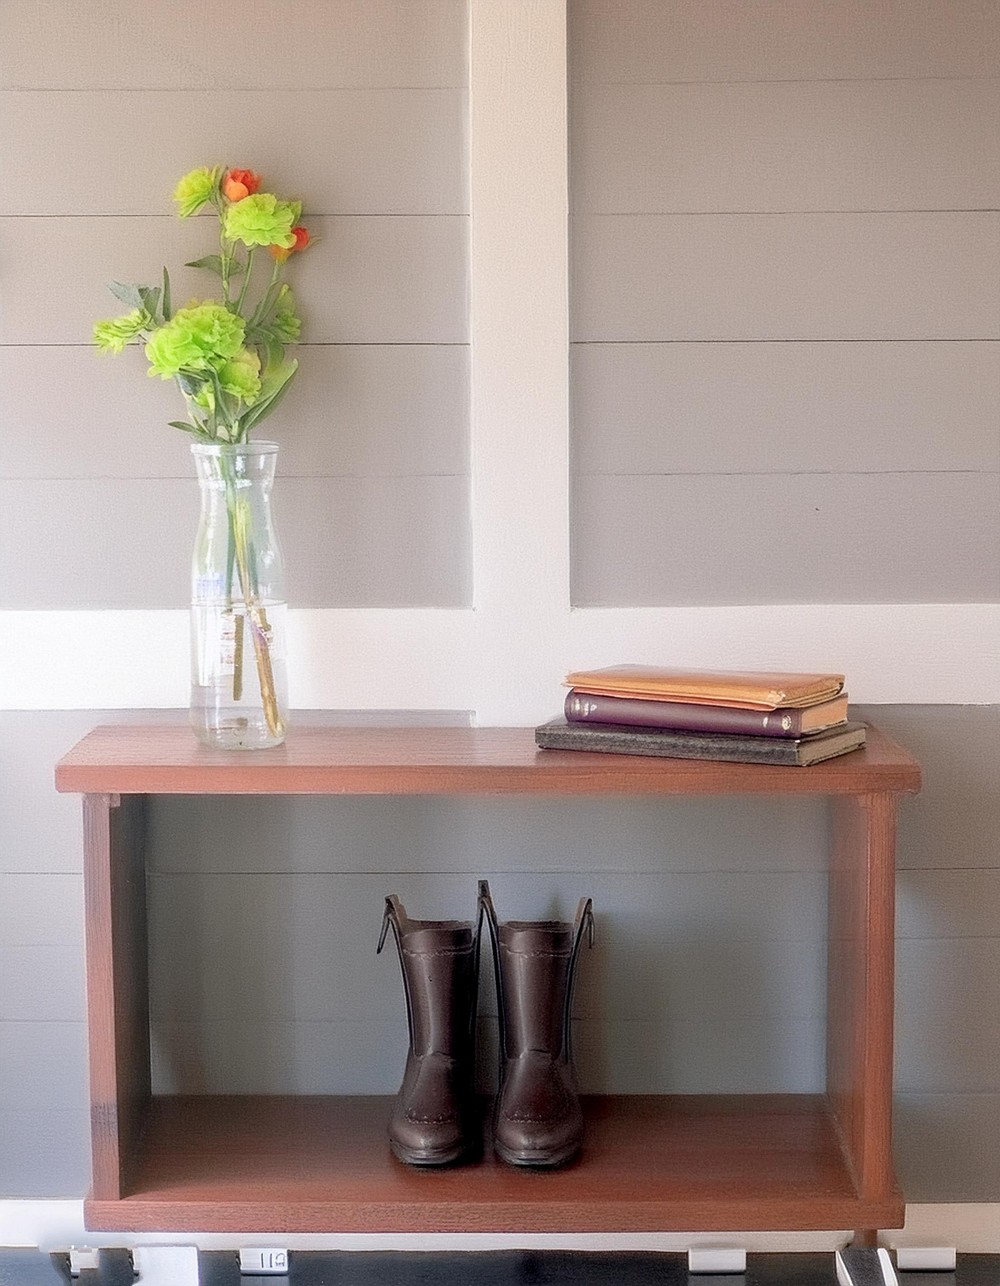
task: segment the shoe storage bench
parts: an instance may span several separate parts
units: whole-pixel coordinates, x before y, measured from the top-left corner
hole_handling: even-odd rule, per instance
[[[904,1206],[893,1172],[891,1137],[895,836],[898,798],[920,788],[919,765],[874,727],[865,749],[805,769],[535,749],[532,729],[406,728],[294,728],[285,747],[257,752],[219,752],[202,748],[182,725],[98,727],[61,760],[55,773],[58,790],[83,794],[93,1187],[84,1207],[88,1228],[113,1231],[422,1232],[512,1231],[535,1232],[876,1229],[901,1226]],[[386,1141],[389,1099],[374,1097],[156,1096],[151,1092],[143,815],[145,797],[168,794],[596,795],[611,797],[759,794],[828,796],[830,827],[829,920],[826,1093],[812,1094],[593,1097],[585,1100],[586,1136],[582,1155],[564,1170],[542,1172],[505,1167],[486,1150],[482,1162],[454,1169],[414,1169],[393,1159]]]

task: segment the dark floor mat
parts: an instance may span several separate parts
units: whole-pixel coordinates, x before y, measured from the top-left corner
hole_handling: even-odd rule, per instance
[[[688,1275],[686,1255],[622,1252],[518,1251],[480,1252],[292,1252],[287,1276],[241,1275],[236,1252],[204,1252],[199,1256],[200,1286],[836,1286],[833,1254],[749,1254],[745,1275]],[[71,1282],[83,1286],[142,1286],[133,1274],[130,1256],[123,1250],[102,1251],[99,1271],[86,1271],[71,1279],[67,1257],[20,1250],[0,1250],[0,1286],[56,1286]],[[960,1255],[956,1272],[901,1272],[899,1286],[1000,1286],[1000,1255]]]

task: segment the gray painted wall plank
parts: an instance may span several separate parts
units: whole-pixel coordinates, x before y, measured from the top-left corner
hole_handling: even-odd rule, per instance
[[[198,519],[197,485],[190,479],[97,479],[0,481],[0,544],[8,553],[0,586],[0,608],[22,610],[186,607],[190,599],[189,561]],[[458,476],[421,478],[286,478],[275,488],[275,521],[284,553],[289,601],[297,607],[350,606],[462,606],[469,600],[467,479]],[[176,550],[176,558],[160,560],[151,576],[150,549]],[[53,518],[57,513],[62,553],[52,559]]]
[[[607,1092],[612,1085],[620,1093],[776,1093],[821,1093],[824,1083],[824,1019],[729,1019],[719,1022],[704,1014],[692,1022],[653,1024],[611,1020],[608,1024],[579,1023],[574,1033],[574,1048],[583,1092]]]
[[[611,800],[580,798],[569,804],[556,799],[396,797],[320,798],[160,796],[151,801],[147,864],[156,873],[222,874],[287,872],[300,874],[373,873],[387,878],[399,870],[467,876],[471,866],[488,858],[490,869],[510,873],[625,872],[686,875],[728,871],[741,878],[751,871],[764,877],[774,872],[826,871],[823,804],[804,799],[633,800],[624,815]],[[452,914],[469,917],[476,890],[472,882],[454,884]]]
[[[720,339],[994,339],[1000,337],[994,285],[1000,274],[1000,213],[922,213],[633,215],[574,217],[572,231],[572,337],[576,342]]]
[[[741,1017],[802,1018],[822,1013],[824,1002],[825,875],[817,874],[643,876],[592,872],[584,876],[502,875],[491,881],[502,919],[571,918],[579,896],[593,896],[599,941],[581,974],[576,1012],[580,1017],[694,1021],[705,1010],[719,1020]],[[397,891],[410,913],[421,918],[475,918],[471,879],[397,872],[374,875],[155,875],[150,882],[151,1009],[157,1021],[250,1019],[316,1021],[384,1019],[399,1008],[398,968],[373,962],[385,894]],[[219,957],[230,962],[226,971],[214,966]]]
[[[921,764],[923,784],[919,799],[908,803],[900,812],[897,863],[902,869],[958,869],[983,868],[1000,869],[1000,706],[942,705],[916,707],[860,705],[854,708],[861,718],[871,718],[906,746]],[[994,924],[1000,924],[1000,907],[994,906]]]
[[[831,211],[995,209],[1000,199],[1000,155],[992,144],[1000,129],[1000,78],[967,80],[815,81],[662,85],[592,85],[576,96],[572,128],[573,209],[582,213],[663,213],[693,211]]]
[[[456,216],[385,216],[377,217],[319,217],[309,222],[318,242],[292,264],[288,279],[294,288],[304,323],[303,338],[311,343],[465,343],[467,339],[467,285],[466,252],[467,218]],[[158,283],[164,263],[169,267],[177,301],[205,297],[214,280],[207,272],[176,267],[210,252],[214,243],[208,220],[179,220],[168,215],[154,219],[122,217],[22,218],[17,221],[19,252],[5,263],[3,308],[0,312],[0,344],[89,344],[94,321],[123,310],[106,288],[111,280]]]
[[[61,0],[6,0],[0,10],[0,87],[37,89],[151,88],[192,91],[211,85],[224,89],[243,89],[251,66],[254,83],[267,90],[293,87],[462,86],[467,81],[466,4],[463,0],[315,0],[300,0],[293,9],[264,0],[245,0],[238,22],[205,23],[205,7],[196,0],[174,0],[167,9],[146,9],[128,4],[89,3],[69,13]]]
[[[675,81],[757,81],[822,78],[837,79],[967,76],[993,76],[1000,61],[1000,15],[994,5],[974,0],[881,0],[876,6],[865,0],[837,0],[836,4],[818,7],[795,0],[706,0],[675,4],[651,3],[608,4],[607,0],[576,0],[570,11],[571,60],[576,80],[603,82],[660,83]]]
[[[405,1014],[401,1007],[395,1019],[380,1023],[325,1022],[285,1023],[275,1021],[153,1025],[154,1091],[163,1093],[394,1093],[400,1085],[406,1050]],[[581,1090],[586,1093],[718,1092],[817,1092],[823,1084],[823,1019],[788,1020],[752,1018],[714,1022],[703,1017],[694,1023],[680,1022],[659,1025],[622,1019],[610,1023],[574,1022],[574,1053]],[[496,1082],[495,1029],[491,1018],[482,1018],[478,1043],[479,1087],[487,1093]]]
[[[178,179],[196,165],[226,164],[253,168],[263,176],[265,190],[303,201],[305,222],[320,214],[465,214],[467,207],[464,148],[466,97],[464,89],[413,88],[261,90],[255,73],[253,88],[224,90],[208,87],[190,91],[0,92],[0,114],[7,139],[32,138],[35,146],[7,148],[0,215],[171,215],[171,195]],[[295,127],[276,134],[270,127],[277,118],[295,122]],[[107,133],[113,121],[114,148],[107,148]],[[38,148],[45,152],[46,166],[37,165]]]
[[[897,948],[897,997],[896,1084],[899,1092],[938,1091],[977,1093],[1000,1091],[1000,1024],[982,1017],[1000,1012],[1000,937],[985,938],[902,939]]]
[[[977,870],[960,869],[940,870],[900,870],[897,877],[897,939],[935,939],[994,938],[997,933],[996,909],[1000,904],[1000,868]]]
[[[996,343],[800,343],[759,343],[576,344],[571,351],[575,469],[583,473],[780,472],[807,470],[999,470],[1000,458],[1000,346]]]
[[[303,345],[293,350],[301,368],[278,414],[264,422],[253,436],[279,441],[278,477],[373,476],[460,474],[468,473],[469,350],[463,345]],[[0,439],[0,478],[186,477],[195,480],[188,439],[167,425],[185,415],[185,404],[175,382],[147,378],[148,363],[137,349],[113,359],[85,346],[0,346],[0,384],[7,390],[6,429]],[[63,395],[64,380],[75,390],[72,400]]]
[[[74,873],[16,873],[0,872],[0,939],[8,946],[83,946],[83,888],[81,875]]]
[[[237,1019],[211,1022],[153,1022],[151,1041],[153,1085],[155,1093],[332,1094],[395,1094],[400,1084],[407,1045],[405,1012],[383,1021],[343,1020],[327,1022],[297,1022],[274,1019],[241,1021]]]
[[[86,1025],[82,1022],[21,1022],[0,1022],[0,1112],[40,1110],[44,1109],[89,1111]]]
[[[574,549],[573,602],[579,606],[738,603],[1000,602],[1000,474],[916,474],[697,475],[677,476],[583,476],[575,479],[573,533]]]
[[[0,1111],[0,1136],[5,1142],[0,1151],[0,1198],[82,1198],[90,1186],[90,1111],[46,1108],[20,1111]]]
[[[1000,1200],[1000,1175],[997,1167],[996,1140],[1000,1135],[1000,1094],[897,1093],[894,1115],[894,1143],[900,1180],[908,1202],[986,1202]]]
[[[84,961],[81,943],[67,945],[46,944],[21,946],[0,944],[0,1022],[82,1022],[85,1014],[84,989]]]

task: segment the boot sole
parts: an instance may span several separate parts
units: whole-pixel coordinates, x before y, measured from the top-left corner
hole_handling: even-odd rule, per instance
[[[539,1169],[554,1169],[565,1165],[577,1155],[580,1149],[580,1145],[575,1145],[569,1149],[559,1154],[541,1153],[532,1154],[511,1151],[494,1140],[494,1150],[501,1160],[508,1165],[516,1167]]]
[[[458,1148],[453,1148],[447,1151],[411,1151],[398,1145],[390,1139],[390,1149],[394,1156],[403,1163],[411,1166],[432,1167],[454,1165],[470,1157],[471,1150],[468,1145],[463,1145]]]

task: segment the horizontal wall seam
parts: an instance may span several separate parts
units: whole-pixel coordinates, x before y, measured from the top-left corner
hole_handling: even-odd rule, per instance
[[[881,207],[815,207],[774,210],[757,208],[719,209],[676,208],[653,210],[591,210],[586,207],[574,207],[569,217],[582,216],[588,219],[605,218],[738,217],[787,217],[875,215],[922,214],[987,214],[1000,213],[1000,207],[990,205],[959,207],[921,207],[903,206]]]
[[[416,348],[467,349],[471,346],[468,341],[441,341],[393,340],[348,341],[330,340],[332,341],[297,341],[294,346],[297,349],[353,348],[366,349],[395,348]],[[11,349],[92,349],[96,350],[93,342],[82,341],[78,342],[10,342],[0,343],[0,350]]]
[[[380,210],[364,211],[328,211],[313,209],[304,209],[302,215],[305,220],[320,218],[349,219],[471,219],[468,210],[440,210],[384,211]],[[51,213],[0,213],[0,219],[21,222],[25,220],[55,220],[59,221],[107,219],[126,220],[155,220],[173,222],[177,216],[127,211],[93,212],[72,211]]]
[[[710,79],[705,78],[656,80],[634,79],[607,79],[580,75],[571,77],[570,84],[575,89],[598,87],[717,86],[739,85],[832,84],[875,84],[998,81],[1000,77],[984,73],[980,74],[969,74],[961,75],[911,76],[885,76],[827,77],[821,76],[799,77]]]
[[[769,218],[851,216],[859,214],[892,217],[909,214],[969,214],[998,213],[997,207],[927,208],[904,207],[899,209],[861,208],[767,210],[756,209],[666,210],[661,211],[637,210],[612,212],[577,209],[572,210],[569,217],[571,224],[576,217],[582,217],[588,220],[629,218],[630,219],[703,217],[712,218]],[[82,216],[78,217],[110,217],[106,216]],[[157,215],[144,217],[166,217]]]
[[[695,477],[737,477],[741,478],[762,477],[771,478],[869,476],[935,476],[939,475],[980,477],[1000,474],[1000,464],[997,468],[969,469],[810,469],[790,470],[781,469],[767,470],[651,470],[638,471],[624,470],[601,470],[595,469],[573,470],[573,476],[585,477],[656,478]]]
[[[821,337],[740,338],[702,338],[666,339],[659,337],[620,339],[570,340],[570,348],[579,347],[626,346],[708,345],[841,344],[875,345],[922,344],[994,344],[1000,342],[1000,336],[948,337],[930,335],[925,337],[865,337],[861,336]]]
[[[421,91],[431,92],[446,91],[468,91],[468,82],[423,84],[319,85],[304,86],[298,83],[274,83],[265,87],[249,86],[244,82],[231,84],[215,83],[207,90],[204,82],[198,81],[188,85],[132,86],[118,84],[75,86],[49,86],[9,84],[0,88],[0,93],[32,94],[42,96],[57,94],[161,94],[222,93],[268,95],[279,92],[306,95],[321,93],[368,94]],[[975,77],[941,77],[946,80],[979,79]]]

